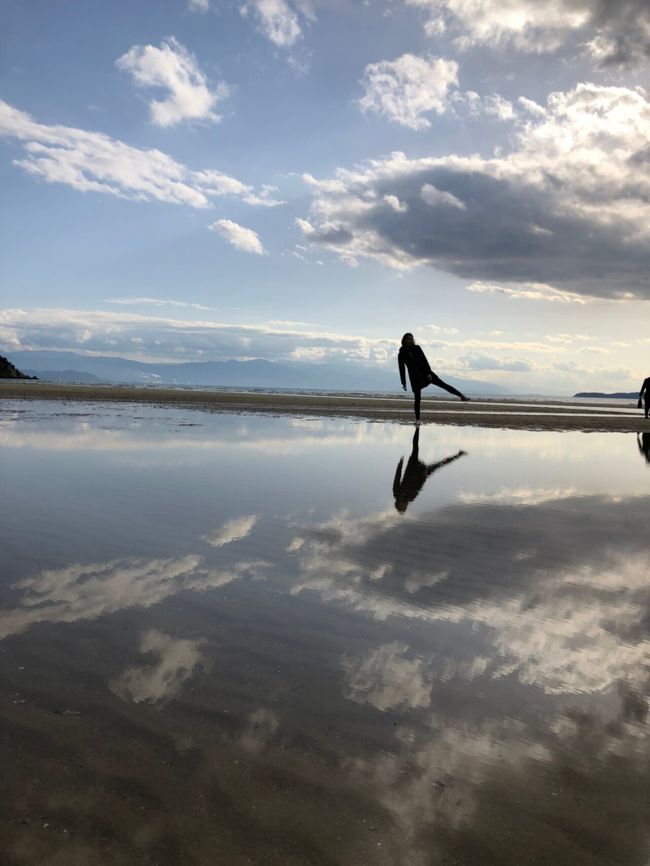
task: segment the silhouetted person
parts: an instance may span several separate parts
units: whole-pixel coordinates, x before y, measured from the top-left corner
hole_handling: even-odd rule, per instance
[[[644,455],[647,462],[650,463],[650,432],[644,432],[642,433],[637,433],[637,442],[639,449],[640,453]]]
[[[401,342],[401,347],[398,353],[398,362],[400,377],[403,389],[407,390],[406,383],[405,370],[408,370],[410,384],[414,395],[414,408],[416,423],[420,421],[421,390],[431,384],[437,386],[457,396],[463,401],[470,399],[456,389],[439,378],[431,368],[427,359],[421,347],[415,343],[412,333],[404,333]]]
[[[650,376],[644,380],[641,390],[639,394],[639,401],[638,405],[641,409],[641,402],[644,398],[645,412],[645,416],[646,420],[649,416],[650,404]]]
[[[402,477],[403,457],[399,460],[393,483],[393,495],[395,499],[395,507],[400,513],[404,513],[409,505],[419,494],[425,482],[432,473],[462,456],[466,455],[467,452],[460,450],[454,455],[432,464],[428,465],[419,460],[419,427],[414,434],[412,451],[407,463],[406,468]]]

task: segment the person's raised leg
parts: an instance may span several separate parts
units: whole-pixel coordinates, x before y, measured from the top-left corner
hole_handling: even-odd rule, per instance
[[[445,382],[439,377],[435,374],[433,374],[432,379],[432,384],[445,390],[459,397],[463,401],[467,401],[470,399],[467,397],[458,390]]]

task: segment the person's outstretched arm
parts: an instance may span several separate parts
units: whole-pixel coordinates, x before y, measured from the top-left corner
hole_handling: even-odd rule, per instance
[[[399,461],[396,471],[393,483],[393,497],[397,499],[400,491],[402,470],[404,458],[402,457]]]
[[[404,390],[407,390],[406,385],[405,369],[405,365],[402,354],[401,349],[398,353],[398,363],[400,378],[401,383]]]

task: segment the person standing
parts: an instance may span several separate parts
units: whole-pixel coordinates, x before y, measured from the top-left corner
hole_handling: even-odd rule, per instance
[[[416,344],[412,333],[408,332],[403,335],[398,355],[399,374],[403,389],[407,390],[405,373],[408,369],[409,380],[414,396],[414,412],[417,423],[420,419],[421,390],[431,384],[437,386],[457,396],[464,402],[470,399],[452,386],[444,382],[431,368],[422,348]]]
[[[643,398],[644,399],[645,409],[645,417],[647,420],[649,416],[650,404],[650,376],[644,380],[639,395],[638,404],[638,408],[641,408]]]

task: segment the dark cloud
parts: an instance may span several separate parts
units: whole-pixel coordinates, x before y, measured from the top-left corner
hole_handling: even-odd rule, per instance
[[[650,103],[643,91],[581,83],[569,92],[551,94],[547,106],[529,114],[524,104],[512,152],[489,159],[449,156],[411,161],[401,152],[352,170],[339,169],[335,180],[313,181],[312,220],[299,222],[308,240],[335,248],[344,259],[370,257],[400,269],[424,263],[466,279],[508,283],[535,283],[593,297],[614,298],[627,297],[650,298],[650,207],[650,163],[647,159],[647,141],[650,134]]]
[[[596,54],[596,58],[604,65],[620,65],[629,66],[650,57],[650,5],[647,0],[594,0],[593,7],[592,23],[596,28],[602,41],[600,55]]]
[[[533,599],[541,578],[574,574],[596,562],[601,570],[614,569],[623,554],[632,558],[647,556],[646,508],[650,507],[648,498],[631,498],[615,501],[607,497],[568,497],[534,503],[515,497],[509,502],[484,502],[449,505],[413,521],[377,519],[354,531],[342,521],[301,530],[300,537],[316,544],[326,572],[337,575],[337,562],[354,562],[359,568],[359,591],[394,602],[396,614],[400,605],[435,610],[489,600],[500,603],[523,591]],[[432,585],[419,585],[422,575],[444,574],[446,578]],[[341,573],[341,585],[348,584],[349,573]],[[375,579],[379,569],[388,566],[381,580]],[[645,589],[640,593],[650,605],[650,593]],[[567,585],[560,593],[575,591]],[[621,581],[620,592],[629,590]],[[584,587],[576,591],[578,595],[587,591]]]
[[[410,206],[407,215],[397,214],[390,208],[380,207],[366,214],[359,222],[360,228],[373,230],[390,246],[395,246],[414,258],[422,259],[461,277],[511,282],[526,281],[560,285],[578,292],[605,297],[627,291],[650,297],[650,284],[646,277],[650,267],[650,246],[626,236],[625,227],[604,226],[579,217],[575,212],[558,212],[553,205],[551,193],[530,185],[492,178],[482,174],[441,169],[412,177],[397,186],[396,194]],[[422,200],[420,189],[425,182],[453,195],[465,204],[464,210],[442,204],[432,208]],[[552,188],[558,181],[549,175],[547,184]]]

